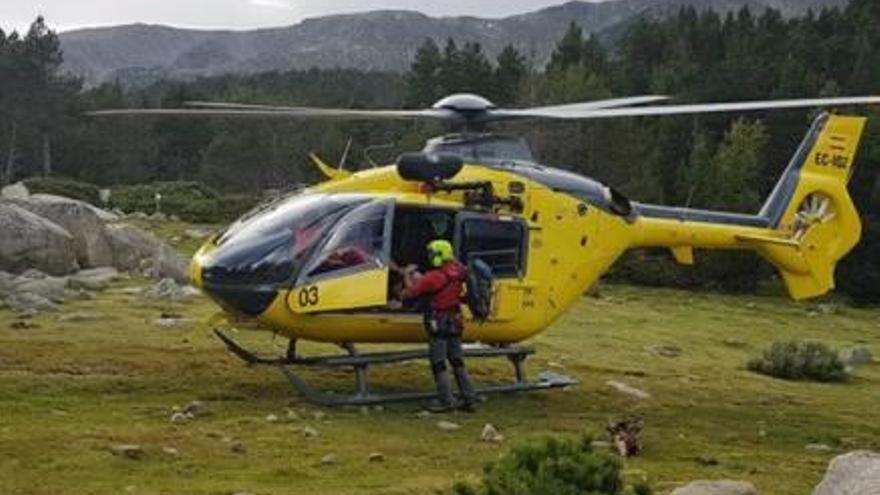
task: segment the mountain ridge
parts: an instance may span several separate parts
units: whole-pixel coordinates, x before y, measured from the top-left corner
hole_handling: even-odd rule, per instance
[[[199,30],[141,23],[67,31],[59,34],[65,55],[65,70],[84,78],[88,85],[117,80],[124,84],[145,84],[162,78],[183,80],[206,76],[334,67],[400,72],[407,68],[417,48],[429,37],[441,42],[449,37],[461,42],[478,41],[492,57],[508,44],[512,44],[539,66],[548,59],[553,47],[570,21],[577,22],[584,30],[601,36],[640,16],[661,18],[677,12],[683,5],[725,13],[747,6],[754,9],[777,8],[787,17],[801,15],[809,9],[845,5],[847,0],[613,0],[599,3],[572,1],[527,13],[498,18],[463,16],[432,17],[414,10],[383,10],[307,18],[294,25],[241,31],[217,29]]]

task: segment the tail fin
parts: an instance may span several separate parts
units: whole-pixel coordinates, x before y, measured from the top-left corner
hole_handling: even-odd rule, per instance
[[[866,120],[865,118],[823,114],[818,118],[759,214],[775,232],[769,236],[746,234],[737,235],[737,239],[751,246],[779,269],[791,296],[797,300],[821,295],[834,288],[834,272],[837,262],[857,244],[861,235],[860,217],[847,190],[847,185],[852,175],[852,168]]]

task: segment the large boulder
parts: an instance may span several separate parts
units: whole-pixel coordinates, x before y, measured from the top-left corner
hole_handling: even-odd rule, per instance
[[[103,290],[109,287],[112,282],[121,276],[115,267],[102,267],[81,271],[69,277],[68,282],[68,286],[72,289],[79,289],[96,291]]]
[[[45,194],[33,194],[26,200],[14,201],[17,205],[35,214],[50,220],[64,228],[73,236],[78,264],[85,268],[104,266],[111,266],[113,262],[113,256],[110,243],[105,232],[105,223],[96,212],[96,208],[84,202],[64,197]]]
[[[695,481],[674,490],[670,495],[758,495],[756,488],[750,483],[741,481],[720,480],[716,481]]]
[[[71,273],[78,269],[74,239],[68,231],[51,221],[9,202],[0,202],[0,270],[18,273],[32,267],[53,275],[63,275]]]
[[[113,266],[123,271],[133,271],[141,268],[141,262],[145,260],[152,260],[161,243],[155,236],[136,227],[128,224],[108,225],[106,231],[112,249]]]
[[[187,284],[190,280],[190,274],[189,270],[190,264],[189,260],[180,255],[174,248],[162,242],[157,248],[153,261],[153,278],[160,279],[170,278],[180,284]]]
[[[20,276],[14,280],[12,292],[20,294],[27,293],[34,294],[56,303],[60,303],[64,301],[67,292],[68,280],[66,277],[58,277],[46,276],[42,277]]]
[[[27,200],[30,195],[28,188],[21,182],[3,187],[0,191],[0,198],[7,199]]]
[[[875,495],[880,494],[880,454],[866,451],[855,451],[835,457],[830,463],[824,479],[813,491],[813,495]]]

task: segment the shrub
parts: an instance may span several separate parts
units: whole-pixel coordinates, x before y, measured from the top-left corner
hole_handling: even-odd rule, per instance
[[[101,206],[100,195],[100,190],[97,185],[60,177],[34,177],[23,180],[24,184],[32,194],[50,194],[74,199],[86,202],[94,205]]]
[[[118,187],[112,191],[111,202],[114,207],[128,213],[139,211],[153,214],[156,210],[155,194],[161,194],[160,209],[163,214],[177,216],[183,220],[191,222],[209,223],[228,222],[240,216],[257,204],[258,197],[246,195],[229,195],[223,196],[204,184],[196,182],[162,182],[158,183]]]
[[[478,486],[458,482],[453,488],[455,495],[615,495],[624,493],[620,461],[608,454],[593,451],[588,437],[583,437],[579,440],[551,438],[518,444],[496,462],[485,465],[482,483]],[[635,492],[641,495],[650,495],[650,489],[640,485]]]
[[[748,369],[755,372],[778,378],[790,380],[808,380],[826,382],[844,381],[847,377],[844,365],[836,353],[822,343],[791,341],[787,342],[776,342],[758,358],[751,360],[748,364]]]

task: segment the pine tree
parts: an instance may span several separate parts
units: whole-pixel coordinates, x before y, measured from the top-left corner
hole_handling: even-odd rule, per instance
[[[441,83],[439,79],[443,58],[437,45],[434,40],[429,38],[419,47],[409,71],[406,75],[407,91],[406,103],[409,107],[422,108],[430,105],[439,99],[442,95]]]
[[[491,97],[496,104],[504,106],[511,106],[516,102],[520,86],[526,75],[528,69],[526,65],[525,57],[521,54],[511,45],[507,45],[502,51],[497,58],[497,67],[494,74],[494,92]]]

